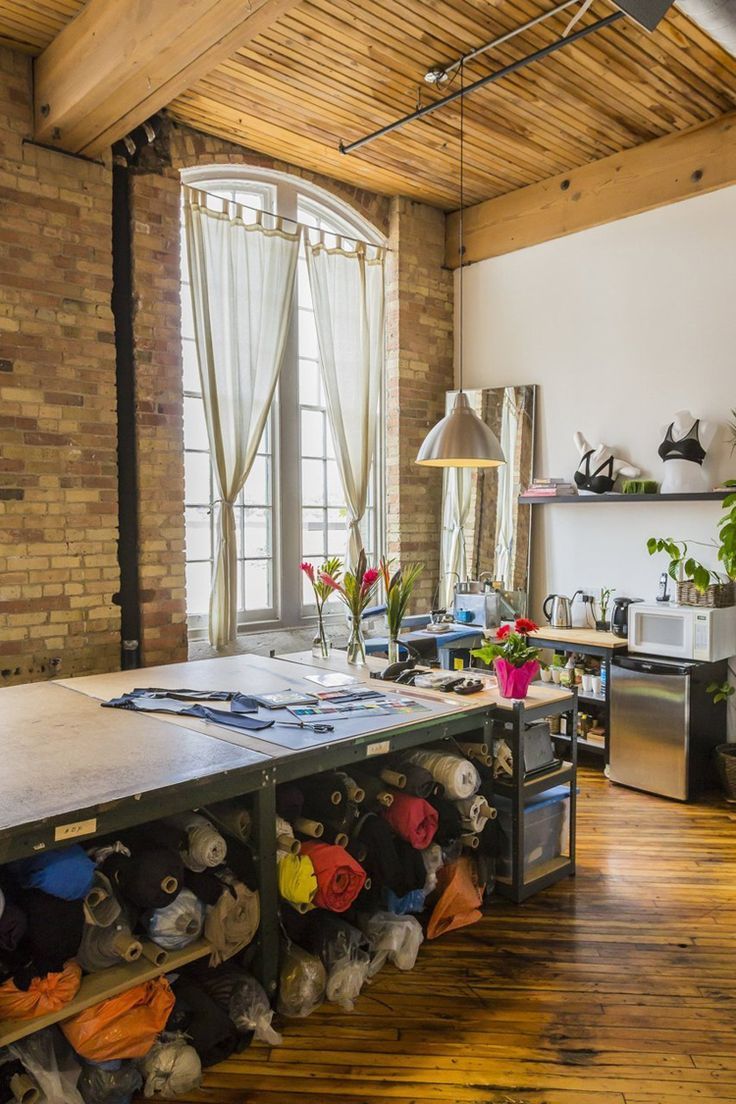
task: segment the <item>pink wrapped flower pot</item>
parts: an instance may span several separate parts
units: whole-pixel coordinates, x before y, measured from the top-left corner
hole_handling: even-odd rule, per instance
[[[530,684],[535,677],[539,669],[539,664],[537,660],[529,660],[520,667],[516,667],[503,658],[498,657],[493,660],[494,668],[497,676],[499,691],[502,697],[514,699],[521,699],[526,698]]]

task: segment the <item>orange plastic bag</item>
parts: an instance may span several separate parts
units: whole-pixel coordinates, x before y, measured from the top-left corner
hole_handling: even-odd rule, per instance
[[[166,978],[160,977],[137,986],[90,1008],[60,1025],[65,1036],[78,1054],[91,1061],[100,1061],[142,1057],[146,1055],[165,1026],[176,1001]]]
[[[75,961],[71,960],[65,964],[62,973],[50,973],[42,977],[33,979],[27,991],[19,990],[11,979],[0,985],[0,1019],[15,1019],[26,1020],[61,1010],[74,998],[80,986],[81,976],[81,969]]]
[[[474,861],[466,855],[442,868],[438,871],[438,887],[439,897],[432,912],[427,929],[427,939],[433,939],[447,932],[476,922],[481,919],[482,890],[478,882],[477,867]]]

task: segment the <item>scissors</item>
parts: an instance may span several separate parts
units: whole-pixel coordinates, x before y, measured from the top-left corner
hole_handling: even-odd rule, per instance
[[[284,721],[278,721],[274,722],[278,725],[284,727],[292,727],[302,729],[307,729],[319,734],[333,732],[334,730],[334,725],[326,722]]]

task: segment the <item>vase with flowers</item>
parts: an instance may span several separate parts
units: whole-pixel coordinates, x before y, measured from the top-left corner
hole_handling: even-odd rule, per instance
[[[398,662],[400,655],[399,637],[402,623],[415,585],[423,569],[424,564],[416,563],[398,569],[391,573],[391,562],[384,557],[380,562],[380,571],[385,593],[387,626],[389,639],[388,658],[390,664]]]
[[[361,550],[356,567],[354,571],[345,571],[342,582],[327,572],[320,573],[320,579],[328,588],[338,596],[348,609],[350,621],[350,632],[347,648],[347,663],[357,666],[364,666],[366,662],[365,644],[361,623],[362,615],[373,599],[380,576],[379,569],[368,567],[365,552]]]
[[[312,657],[328,659],[331,648],[331,641],[327,635],[324,620],[324,607],[334,588],[324,582],[322,576],[327,575],[332,579],[339,582],[342,569],[341,562],[337,556],[327,559],[319,568],[307,561],[301,563],[300,568],[312,587],[318,621],[318,630],[312,642]]]
[[[526,698],[531,682],[539,670],[538,657],[541,651],[528,643],[527,635],[538,628],[536,623],[526,618],[517,618],[513,625],[503,625],[498,629],[494,639],[486,641],[482,647],[471,652],[472,656],[493,665],[498,681],[499,691],[502,697],[516,699]]]

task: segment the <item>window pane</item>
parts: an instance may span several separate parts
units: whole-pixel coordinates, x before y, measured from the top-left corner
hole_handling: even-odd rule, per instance
[[[244,533],[243,529],[244,521],[244,510],[242,506],[236,506],[234,512],[236,535],[236,556],[238,560],[242,560],[245,554],[244,549]]]
[[[304,556],[312,556],[325,557],[324,525],[325,511],[304,509],[302,513],[302,552]]]
[[[302,479],[302,502],[305,506],[318,505],[324,505],[324,466],[322,461],[309,459],[301,461]],[[305,555],[308,550],[304,549]]]
[[[328,535],[328,555],[344,557],[347,549],[347,509],[329,509],[327,513]]]
[[[249,558],[254,557],[267,557],[271,555],[271,541],[270,526],[271,514],[270,510],[248,508],[245,512],[245,556]]]
[[[320,372],[319,367],[315,362],[300,360],[299,367],[299,400],[302,405],[319,406],[323,405],[321,390]]]
[[[186,588],[187,608],[189,615],[206,614],[209,608],[210,580],[210,563],[189,563],[186,567]]]
[[[322,457],[324,453],[324,416],[321,411],[301,410],[301,455],[309,457]]]
[[[338,470],[336,461],[328,461],[326,465],[328,506],[343,506],[345,502],[343,490]]]
[[[198,366],[198,362],[196,346],[194,340],[188,339],[183,339],[182,344],[184,390],[201,393],[201,383]]]
[[[182,338],[187,339],[194,339],[195,334],[192,307],[190,288],[188,283],[182,285],[181,294]]]
[[[208,505],[211,501],[210,478],[210,459],[208,453],[199,453],[191,452],[185,454],[185,500],[187,504]]]
[[[212,554],[211,547],[211,522],[208,508],[186,508],[185,513],[186,539],[186,555],[188,560],[210,559]]]
[[[319,351],[316,327],[314,316],[312,312],[303,309],[299,311],[299,355],[303,357],[319,359]]]
[[[184,443],[186,449],[195,449],[208,450],[209,446],[205,421],[203,400],[194,398],[184,397]]]
[[[270,502],[268,472],[270,460],[264,456],[257,456],[254,461],[253,466],[245,484],[243,498],[246,505],[268,505]]]
[[[254,610],[267,608],[271,607],[270,564],[267,560],[246,561],[244,566],[245,586],[245,610]]]

